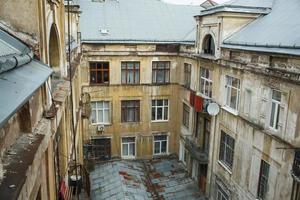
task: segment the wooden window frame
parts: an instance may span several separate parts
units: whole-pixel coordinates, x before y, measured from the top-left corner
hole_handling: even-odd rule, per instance
[[[182,123],[185,128],[189,129],[189,124],[190,118],[189,120],[190,116],[190,108],[187,104],[183,103],[183,112]]]
[[[122,100],[121,103],[121,122],[123,123],[127,123],[134,122],[132,123],[139,122],[140,122],[140,100]],[[132,108],[134,111],[133,121],[128,121],[127,117],[128,115],[128,113]],[[131,107],[130,102],[133,102],[133,104]]]
[[[90,74],[89,72],[90,78],[90,85],[108,85],[110,81],[110,69],[109,62],[104,61],[102,62],[91,62],[90,61],[89,66]],[[95,74],[95,78],[96,76],[95,83],[94,81],[93,83],[91,78],[93,71]],[[108,79],[106,82],[104,79],[104,75],[106,71],[108,74]],[[100,80],[98,80],[98,73],[100,73]],[[105,69],[105,66],[103,66],[107,64],[107,69]],[[92,69],[93,66],[91,65],[94,65],[94,69]]]
[[[184,63],[184,87],[189,89],[191,84],[191,75],[192,65],[188,63]]]
[[[170,63],[171,65],[170,61],[153,61],[152,64],[152,84],[169,84],[170,82]],[[157,72],[159,71],[163,71],[164,76],[163,77],[163,82],[157,82]],[[158,66],[158,64],[164,64],[164,65],[163,69],[159,69]],[[168,77],[168,81],[166,80],[166,76]]]
[[[129,85],[140,84],[140,62],[138,61],[122,61],[121,64],[121,83],[125,85],[127,84]],[[133,81],[132,83],[128,82],[128,77],[129,71],[132,71],[133,73]],[[132,63],[133,65],[133,69],[128,69],[128,64],[129,64]],[[122,76],[123,78],[123,73],[125,73],[125,82],[123,82]],[[136,83],[136,77],[138,73],[138,79]]]

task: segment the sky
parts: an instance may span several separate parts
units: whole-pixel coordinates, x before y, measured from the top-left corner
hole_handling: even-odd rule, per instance
[[[199,5],[206,0],[162,0],[169,3],[180,4],[195,5]],[[213,0],[218,3],[222,3],[230,0]]]

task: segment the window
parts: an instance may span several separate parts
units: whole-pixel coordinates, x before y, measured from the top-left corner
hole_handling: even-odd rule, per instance
[[[228,76],[226,76],[226,106],[227,106],[235,110],[239,110],[238,109],[240,94],[240,81],[239,79]]]
[[[154,155],[167,154],[168,150],[167,151],[168,145],[168,136],[166,135],[157,135],[155,136],[154,137]]]
[[[215,47],[214,40],[210,34],[209,34],[205,36],[203,42],[203,53],[206,54],[214,55],[215,53]]]
[[[91,62],[90,65],[90,83],[93,84],[108,84],[109,82],[109,63],[107,62]]]
[[[139,122],[140,120],[140,101],[138,100],[123,100],[125,101],[121,101],[121,121],[124,122]]]
[[[211,98],[212,96],[212,72],[209,70],[205,68],[201,68],[200,71],[200,90],[201,94],[202,94],[207,97]]]
[[[227,134],[225,132],[221,131],[221,135],[220,146],[219,160],[227,167],[231,170],[233,165],[234,151],[235,142],[234,138],[233,138]]]
[[[134,157],[135,155],[135,137],[123,137],[122,140],[122,157]]]
[[[191,78],[191,64],[185,63],[184,64],[184,85],[186,88],[190,88]]]
[[[189,121],[190,107],[184,103],[183,104],[183,125],[187,128],[189,128]]]
[[[267,188],[269,172],[269,167],[270,167],[268,163],[267,163],[263,160],[262,159],[261,164],[259,178],[258,188],[257,195],[258,199],[263,200],[265,199],[266,191],[267,193]]]
[[[168,119],[169,105],[169,101],[167,100],[152,100],[152,113],[151,120],[154,121],[167,121]]]
[[[270,121],[269,126],[273,129],[278,130],[278,125],[280,113],[281,97],[281,92],[280,92],[276,90],[272,90],[272,97],[271,104]]]
[[[160,84],[169,83],[170,81],[170,62],[168,61],[154,61],[152,64],[152,83]]]
[[[108,101],[99,101],[95,102],[91,102],[92,114],[91,118],[92,124],[110,124],[110,102]]]
[[[122,84],[139,84],[140,80],[140,63],[138,62],[122,62],[121,65],[122,70],[121,73]]]
[[[217,200],[229,200],[229,196],[223,189],[219,184],[216,184],[217,188]]]

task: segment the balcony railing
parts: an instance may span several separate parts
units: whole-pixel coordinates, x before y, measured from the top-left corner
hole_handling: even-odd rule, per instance
[[[191,157],[199,161],[199,163],[203,164],[207,164],[208,162],[208,153],[206,152],[198,146],[197,145],[193,140],[194,139],[190,137],[186,137],[184,138],[185,142],[185,147],[189,152]]]

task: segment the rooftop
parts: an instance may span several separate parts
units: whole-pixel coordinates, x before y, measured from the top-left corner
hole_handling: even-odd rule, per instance
[[[241,49],[253,51],[259,51],[277,53],[283,54],[300,55],[300,37],[298,33],[300,32],[300,0],[274,0],[271,12],[267,15],[263,15],[228,38],[224,40],[222,47]]]
[[[90,175],[91,189],[91,199],[115,199],[119,200],[124,199],[188,199],[205,199],[197,187],[195,183],[188,175],[184,168],[183,164],[175,159],[160,159],[137,161],[121,160],[106,162],[102,164],[98,164]]]
[[[196,23],[193,17],[194,16],[200,13],[203,8],[199,6],[179,5],[168,4],[159,0],[107,0],[103,2],[88,0],[79,0],[80,7],[82,12],[80,19],[80,28],[82,40],[83,43],[194,43],[196,36]]]

